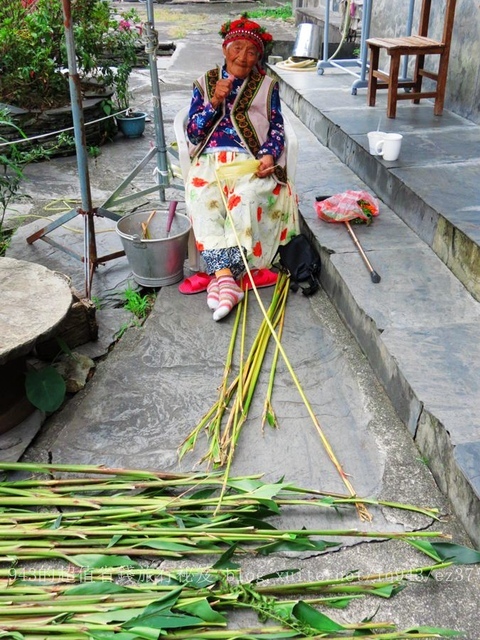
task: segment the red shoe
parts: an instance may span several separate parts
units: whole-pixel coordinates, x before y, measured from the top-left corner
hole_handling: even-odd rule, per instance
[[[256,288],[263,288],[273,286],[276,284],[278,278],[278,274],[268,269],[255,269],[251,271],[252,278]],[[248,272],[242,276],[240,281],[240,285],[242,289],[252,289],[252,284],[249,277]]]
[[[182,294],[189,295],[203,292],[207,290],[207,286],[214,276],[209,275],[203,272],[198,272],[192,276],[186,278],[182,281],[178,287],[178,289]]]

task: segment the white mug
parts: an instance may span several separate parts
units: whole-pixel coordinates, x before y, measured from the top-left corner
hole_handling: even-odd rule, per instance
[[[381,155],[385,161],[394,161],[398,159],[400,152],[403,136],[397,133],[385,133],[383,139],[377,142],[375,147],[377,154]]]
[[[370,154],[375,155],[379,155],[376,150],[376,146],[379,141],[384,139],[385,135],[385,132],[379,131],[372,131],[367,134],[369,145],[369,150]]]

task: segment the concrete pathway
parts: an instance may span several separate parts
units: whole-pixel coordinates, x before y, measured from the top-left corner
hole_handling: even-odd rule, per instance
[[[319,242],[323,261],[322,290],[311,299],[290,293],[282,342],[324,432],[358,494],[422,505],[438,505],[443,515],[440,524],[407,512],[372,508],[373,522],[361,525],[353,512],[286,515],[285,521],[316,528],[350,526],[391,531],[433,528],[451,534],[455,542],[471,545],[478,532],[476,504],[471,483],[460,475],[460,447],[474,445],[478,377],[472,367],[477,347],[478,304],[428,246],[383,200],[379,218],[369,227],[355,228],[382,281],[374,285],[344,226],[329,225],[317,219],[313,206],[316,195],[341,192],[348,188],[375,190],[334,153],[340,146],[348,157],[360,157],[361,148],[370,171],[391,170],[365,152],[367,128],[349,134],[337,123],[328,128],[320,107],[308,106],[302,88],[332,101],[329,108],[338,120],[354,121],[348,92],[349,80],[342,74],[331,80],[308,74],[281,75],[285,106],[301,142],[296,183],[306,227]],[[206,468],[200,461],[206,443],[203,437],[193,452],[178,462],[177,448],[217,397],[234,317],[214,324],[204,295],[185,297],[172,286],[160,289],[154,310],[142,327],[129,329],[105,359],[99,360],[92,381],[56,414],[50,417],[24,455],[23,460],[86,463],[169,470]],[[266,375],[262,379],[234,458],[233,474],[264,473],[267,480],[285,479],[330,491],[345,492],[343,484],[328,458],[284,362],[280,359],[273,400],[280,428],[260,428]],[[462,629],[470,640],[478,639],[476,611],[480,593],[480,570],[468,565],[432,580],[415,580],[393,600],[362,599],[334,617],[346,620],[368,617],[378,609],[377,619],[392,619],[403,628],[417,623]],[[372,544],[343,539],[337,553],[289,558],[282,556],[241,562],[245,577],[292,566],[301,568],[300,579],[402,568],[406,571],[424,561],[414,550],[392,541]],[[209,28],[190,33],[170,61],[162,61],[162,103],[167,141],[172,143],[174,114],[189,101],[191,82],[204,69],[220,60],[215,14]],[[102,148],[102,155],[90,165],[94,202],[102,203],[147,152],[155,134],[150,122],[143,138],[134,142],[120,139]],[[32,213],[40,216],[45,204],[65,198],[79,198],[75,159],[65,158],[29,168],[30,191],[36,195]],[[25,238],[39,222],[33,222],[17,231],[8,254],[67,273],[80,290],[84,279],[81,264],[40,241],[27,246]],[[125,258],[100,266],[94,278],[94,295],[109,308],[121,302],[121,291],[131,280]],[[150,104],[148,71],[136,72],[133,84],[136,104]],[[106,251],[119,244],[111,222],[99,221],[98,241]],[[263,315],[253,297],[249,303],[247,336],[251,340]],[[132,192],[153,184],[152,172],[146,169],[132,182]],[[57,232],[69,245],[81,247],[82,234],[65,228]],[[355,99],[355,116],[368,110],[360,94]],[[182,197],[178,184],[168,190],[167,199]],[[268,305],[272,289],[261,290],[261,299]],[[319,133],[325,134],[330,149],[318,140]],[[444,493],[438,487],[428,467],[433,469]],[[329,91],[317,83],[328,81]],[[145,206],[158,205],[151,197]],[[305,115],[304,124],[294,114]]]

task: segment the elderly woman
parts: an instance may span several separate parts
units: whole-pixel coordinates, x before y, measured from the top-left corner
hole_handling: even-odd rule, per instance
[[[266,44],[271,42],[272,36],[245,14],[240,18],[223,25],[220,32],[223,38],[224,67],[210,70],[194,83],[187,128],[192,164],[186,184],[186,205],[193,227],[197,246],[205,263],[209,281],[207,288],[207,303],[216,321],[225,317],[242,300],[244,293],[239,279],[245,269],[242,252],[252,270],[268,269],[280,244],[285,243],[298,232],[298,218],[297,199],[291,184],[287,181],[283,117],[281,113],[278,83],[267,76],[260,67]],[[218,182],[216,170],[223,164],[253,159],[260,160],[256,171],[225,182]],[[267,271],[273,279],[262,284],[273,284],[277,275]]]

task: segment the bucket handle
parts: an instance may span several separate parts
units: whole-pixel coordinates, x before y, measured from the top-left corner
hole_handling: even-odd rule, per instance
[[[137,234],[135,234],[131,236],[131,240],[133,244],[136,249],[146,249],[147,246],[146,243],[142,242],[142,238]]]

